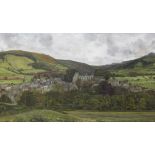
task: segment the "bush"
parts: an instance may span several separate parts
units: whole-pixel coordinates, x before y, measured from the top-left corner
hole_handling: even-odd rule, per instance
[[[5,95],[2,95],[0,98],[0,102],[7,103],[11,103],[11,101],[9,97]]]
[[[37,101],[37,98],[34,92],[29,91],[25,91],[25,93],[24,91],[21,97],[19,102],[22,104],[26,105],[27,106],[32,106],[36,105]]]

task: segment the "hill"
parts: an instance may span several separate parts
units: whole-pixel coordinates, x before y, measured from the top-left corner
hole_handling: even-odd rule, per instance
[[[114,64],[102,66],[98,66],[96,69],[97,71],[101,73],[102,72],[109,71],[119,76],[127,76],[144,75],[155,75],[155,53],[151,53],[147,55],[140,58],[128,61],[125,61],[121,63]]]
[[[36,53],[24,51],[17,50],[14,50],[10,51],[0,52],[0,75],[1,83],[3,79],[5,83],[5,79],[10,79],[10,82],[16,83],[18,81],[19,83],[19,79],[23,79],[24,78],[29,79],[34,73],[51,71],[64,74],[67,68],[64,66],[58,63],[57,60],[47,55],[43,54]]]
[[[61,71],[64,69],[62,65],[59,65],[55,59],[47,55],[43,54],[29,52],[23,51],[16,50],[12,51],[0,52],[0,64],[2,67],[3,68],[12,72],[19,73],[30,73],[35,71],[36,72],[44,70],[50,70]]]
[[[69,60],[59,60],[52,57],[48,55],[19,50],[10,50],[12,51],[8,51],[0,52],[0,83],[20,83],[24,80],[29,81],[35,73],[46,72],[51,72],[55,73],[59,75],[64,75],[68,69],[74,69],[81,73],[82,74],[90,74],[94,72],[94,68],[92,66],[82,63]]]
[[[8,51],[0,52],[0,83],[12,83],[18,83],[23,81],[24,80],[29,81],[35,73],[44,72],[48,72],[48,71],[57,73],[58,74],[64,75],[68,69],[74,69],[78,71],[79,73],[84,74],[91,74],[95,72],[95,75],[101,75],[105,73],[106,71],[110,71],[112,73],[116,76],[122,77],[123,76],[127,76],[150,75],[155,75],[155,54],[151,53],[147,55],[137,59],[123,62],[121,63],[108,65],[100,66],[92,66],[87,64],[74,61],[70,60],[62,60],[56,59],[48,55],[30,52],[18,50],[11,50],[13,51]]]
[[[59,63],[67,67],[68,68],[77,70],[79,73],[84,74],[90,74],[94,73],[94,69],[95,71],[94,67],[87,64],[74,61],[70,60],[58,60]]]

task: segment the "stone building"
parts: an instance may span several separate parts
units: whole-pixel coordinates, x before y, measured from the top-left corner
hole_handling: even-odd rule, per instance
[[[84,75],[81,75],[77,72],[76,72],[73,77],[72,83],[73,82],[74,83],[78,80],[85,81],[89,81],[94,79],[94,75],[86,75],[88,74]]]

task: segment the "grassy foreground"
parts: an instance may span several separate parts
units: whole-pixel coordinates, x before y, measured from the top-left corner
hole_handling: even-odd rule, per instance
[[[83,119],[77,118],[79,117],[68,115],[70,114],[65,114],[58,112],[50,110],[32,110],[30,111],[17,114],[15,114],[4,116],[0,116],[0,122],[74,122],[83,121]]]
[[[16,114],[12,114],[4,116],[0,116],[0,122],[155,122],[155,112],[104,112],[86,111],[82,111],[76,110],[78,111],[72,111],[58,112],[51,110],[41,110],[35,109],[37,110],[33,110]]]
[[[155,112],[101,112],[85,111],[67,111],[68,114],[73,115],[82,119],[84,119],[91,122],[93,121],[94,122],[154,122],[155,120]]]

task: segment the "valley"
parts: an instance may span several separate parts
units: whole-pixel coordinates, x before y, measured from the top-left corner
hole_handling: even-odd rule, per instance
[[[87,64],[69,60],[59,60],[47,55],[17,50],[0,52],[0,121],[117,121],[155,121],[155,104],[154,100],[155,94],[155,54],[151,53],[147,55],[137,59],[116,64],[101,66],[92,66]]]

